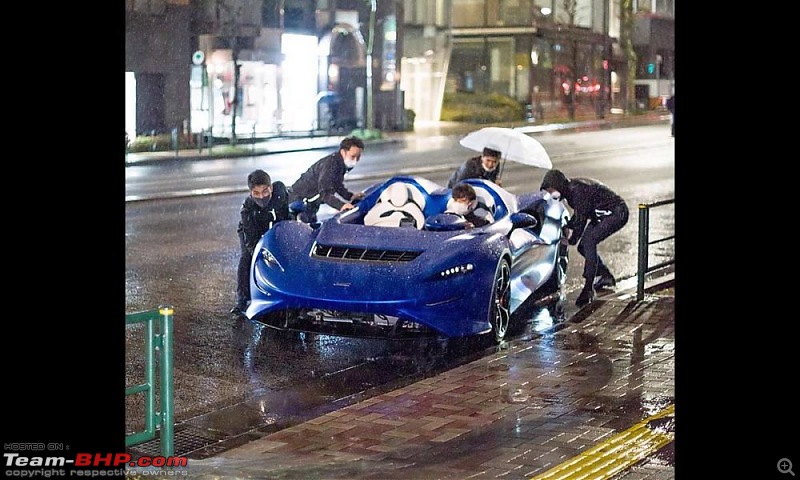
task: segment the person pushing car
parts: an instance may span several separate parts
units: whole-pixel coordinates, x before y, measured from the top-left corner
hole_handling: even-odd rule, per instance
[[[337,151],[322,158],[316,162],[298,178],[290,188],[289,203],[301,200],[305,205],[305,209],[299,216],[300,220],[306,223],[315,223],[317,219],[316,215],[320,205],[324,203],[340,211],[350,210],[354,207],[353,203],[365,197],[363,192],[352,193],[344,186],[344,175],[356,166],[364,149],[364,143],[359,137],[349,136],[342,140]],[[339,196],[345,199],[344,202]]]
[[[597,180],[583,177],[570,179],[560,170],[552,169],[545,174],[540,188],[549,192],[554,199],[564,199],[573,210],[573,214],[565,227],[571,231],[568,240],[569,245],[578,245],[577,250],[585,259],[583,274],[585,284],[576,301],[576,306],[581,307],[593,301],[595,296],[595,288],[612,287],[616,286],[616,280],[598,253],[598,244],[623,227],[628,222],[629,210],[624,200],[607,186]]]
[[[237,269],[236,304],[229,312],[236,315],[243,315],[250,301],[250,267],[255,247],[262,236],[277,222],[289,219],[289,212],[287,199],[288,195],[286,186],[280,181],[272,182],[268,173],[258,168],[247,175],[247,183],[249,194],[242,203],[240,210],[240,220],[238,224],[237,231],[240,243],[240,256]]]

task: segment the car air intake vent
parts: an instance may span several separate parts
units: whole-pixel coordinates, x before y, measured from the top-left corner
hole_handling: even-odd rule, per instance
[[[319,257],[365,261],[407,262],[415,259],[422,253],[418,251],[384,250],[342,247],[334,246],[316,245],[314,251],[314,255]]]

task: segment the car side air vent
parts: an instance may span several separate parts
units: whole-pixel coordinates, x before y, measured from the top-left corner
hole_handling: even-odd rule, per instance
[[[313,253],[314,256],[334,259],[339,259],[363,261],[409,262],[417,258],[422,253],[418,251],[389,250],[377,249],[370,249],[321,245],[317,244]]]

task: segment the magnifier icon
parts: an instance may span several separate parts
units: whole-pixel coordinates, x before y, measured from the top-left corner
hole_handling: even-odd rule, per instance
[[[786,458],[781,458],[777,464],[778,471],[781,473],[789,473],[793,476],[796,476],[792,470],[792,463],[790,459]]]

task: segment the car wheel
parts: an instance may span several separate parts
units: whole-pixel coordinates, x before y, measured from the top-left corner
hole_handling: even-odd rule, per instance
[[[503,257],[499,263],[496,271],[490,308],[490,321],[495,340],[498,344],[503,341],[509,327],[510,319],[510,268],[508,260]]]

